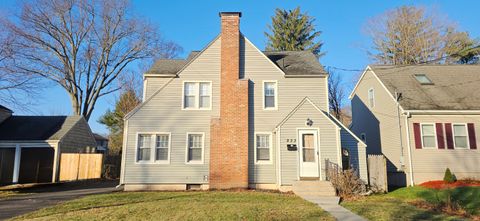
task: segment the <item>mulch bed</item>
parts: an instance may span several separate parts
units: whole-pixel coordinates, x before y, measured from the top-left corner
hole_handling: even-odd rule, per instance
[[[480,181],[476,180],[459,180],[453,183],[447,183],[442,180],[437,180],[435,181],[430,181],[420,184],[420,186],[433,189],[442,189],[449,188],[462,187],[475,186],[479,186],[480,188]]]

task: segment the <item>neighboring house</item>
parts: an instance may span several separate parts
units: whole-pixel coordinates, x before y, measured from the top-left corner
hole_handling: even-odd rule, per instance
[[[480,178],[480,152],[477,147],[480,127],[480,66],[472,65],[419,65],[398,67],[392,66],[370,66],[366,68],[350,96],[352,107],[353,118],[351,128],[368,146],[367,150],[368,154],[384,154],[388,161],[388,178],[389,185],[402,186],[416,184],[431,180],[442,180],[446,168],[450,168],[459,178]]]
[[[262,52],[239,31],[240,12],[221,13],[221,33],[202,50],[193,52],[184,60],[159,60],[144,76],[144,101],[125,117],[124,143],[122,159],[121,184],[125,184],[125,190],[154,189],[182,189],[197,188],[206,189],[249,188],[289,189],[294,182],[301,179],[325,180],[325,163],[327,159],[342,166],[342,148],[349,153],[348,163],[356,167],[362,179],[367,180],[365,145],[344,126],[328,114],[328,76],[314,55],[306,51],[296,51]]]
[[[99,153],[107,153],[108,151],[108,138],[105,137],[99,134],[95,133],[93,133],[93,135],[95,139],[97,145],[96,146],[96,151]]]
[[[21,116],[12,115],[13,112],[7,108],[0,106],[0,184],[23,183],[35,183],[54,182],[58,181],[60,161],[61,153],[82,153],[95,151],[96,142],[87,123],[83,117],[79,116]]]

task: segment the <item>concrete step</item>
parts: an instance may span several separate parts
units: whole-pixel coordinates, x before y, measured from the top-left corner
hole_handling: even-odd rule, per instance
[[[336,195],[336,192],[331,183],[327,181],[305,181],[301,180],[303,181],[297,181],[293,183],[292,189],[294,193],[300,196],[305,197],[317,197],[326,196],[331,197]]]

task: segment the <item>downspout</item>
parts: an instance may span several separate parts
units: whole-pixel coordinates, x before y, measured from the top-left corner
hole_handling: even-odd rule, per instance
[[[398,126],[400,142],[400,150],[401,148],[400,155],[400,162],[401,168],[398,168],[397,171],[403,171],[405,167],[404,156],[404,150],[402,132],[401,126],[400,109],[399,111],[400,107],[399,102],[401,95],[399,92],[395,91],[395,96],[397,108],[396,109],[397,112]]]
[[[408,120],[411,116],[410,112],[406,112],[405,115],[405,121],[406,139],[408,149],[409,165],[409,172],[410,182],[410,186],[412,186],[414,185],[413,166],[411,150],[410,134]]]
[[[127,146],[128,134],[128,120],[126,119],[124,119],[124,127],[123,138],[123,142],[121,162],[121,167],[120,182],[117,188],[124,184],[125,177],[125,173],[126,155]]]
[[[277,181],[278,189],[280,189],[282,185],[281,170],[281,142],[280,144],[281,138],[281,127],[277,128],[276,128],[277,146],[276,144],[277,150]]]

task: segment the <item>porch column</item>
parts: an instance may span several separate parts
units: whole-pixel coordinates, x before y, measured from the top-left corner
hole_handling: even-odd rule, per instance
[[[15,151],[14,166],[13,173],[13,177],[12,182],[14,183],[18,183],[19,175],[20,164],[21,156],[21,149],[20,144],[16,144]]]
[[[58,180],[60,159],[60,151],[59,149],[60,143],[56,143],[58,144],[54,145],[54,157],[53,168],[52,179],[52,183],[54,183]]]

